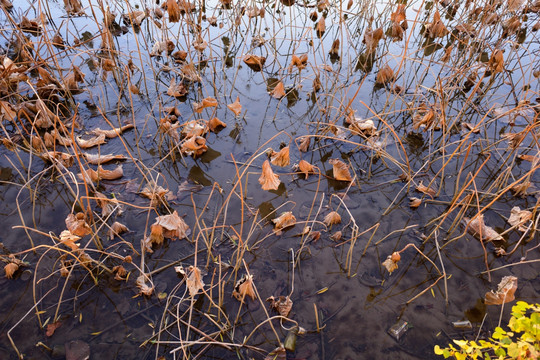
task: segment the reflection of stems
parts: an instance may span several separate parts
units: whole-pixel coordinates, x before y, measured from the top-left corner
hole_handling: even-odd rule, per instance
[[[438,237],[438,231],[436,231],[434,237],[435,242],[437,251],[441,265],[441,266],[443,273],[444,278],[445,296],[445,300],[447,306],[448,304],[448,293],[447,278],[445,269],[441,254],[440,252],[440,248],[437,237]]]
[[[400,254],[410,247],[412,247],[421,255],[434,266],[439,274],[440,275],[442,275],[441,271],[439,269],[434,262],[430,259],[420,250],[412,243],[408,243],[403,249],[397,252]]]

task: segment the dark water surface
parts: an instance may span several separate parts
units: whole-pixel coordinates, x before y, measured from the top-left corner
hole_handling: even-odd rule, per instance
[[[294,303],[290,317],[307,330],[287,359],[432,359],[434,344],[446,345],[453,338],[473,337],[497,326],[501,306],[485,306],[483,298],[507,274],[518,277],[517,300],[538,302],[540,291],[537,262],[516,265],[487,274],[482,244],[454,219],[477,214],[476,206],[485,207],[484,222],[500,233],[508,229],[510,208],[538,209],[538,175],[527,161],[516,158],[517,153],[538,156],[537,118],[538,94],[538,33],[531,30],[540,19],[536,12],[510,11],[503,4],[474,19],[472,10],[489,2],[456,1],[450,6],[424,1],[355,1],[351,4],[330,1],[318,11],[315,1],[285,6],[282,2],[233,1],[229,9],[215,1],[200,2],[176,24],[155,16],[156,3],[104,2],[116,16],[111,32],[117,64],[112,72],[101,67],[103,16],[99,1],[83,2],[84,17],[68,17],[61,1],[15,2],[13,10],[0,12],[0,55],[16,57],[14,22],[41,17],[41,34],[25,34],[34,45],[33,53],[57,78],[65,77],[74,64],[85,74],[81,92],[61,100],[59,110],[76,117],[79,126],[73,133],[82,136],[96,127],[107,128],[132,123],[135,128],[86,152],[124,154],[129,160],[103,166],[110,170],[123,163],[123,178],[99,182],[96,189],[127,204],[121,214],[116,210],[107,222],[120,221],[131,230],[109,241],[105,222],[96,218],[96,229],[105,249],[99,252],[89,235],[80,241],[90,255],[110,267],[123,264],[130,273],[126,281],[114,280],[114,275],[76,265],[68,278],[60,276],[61,255],[70,251],[45,234],[60,235],[67,215],[80,211],[79,198],[87,195],[77,163],[60,172],[23,146],[26,133],[4,118],[2,135],[20,142],[15,150],[0,146],[0,218],[4,230],[0,235],[4,255],[14,253],[28,265],[18,270],[13,279],[0,278],[0,359],[17,359],[16,348],[28,359],[61,359],[64,344],[78,339],[90,345],[92,359],[179,359],[185,357],[211,359],[262,359],[279,344],[268,322],[253,330],[274,313],[257,300],[242,305],[231,296],[236,280],[247,271],[238,257],[238,232],[249,245],[243,257],[263,302],[268,296],[290,295]],[[181,115],[177,123],[217,117],[228,127],[206,135],[207,152],[196,158],[181,154],[173,139],[158,129],[166,107],[175,106]],[[191,228],[189,239],[167,241],[141,260],[141,245],[157,215],[166,215],[175,209]],[[534,226],[513,255],[495,256],[496,246],[512,250],[524,233],[515,229],[503,234],[506,242],[485,243],[489,268],[539,258]],[[179,261],[184,266],[196,265],[203,270],[206,293],[190,298],[184,281],[171,267],[153,274],[154,295],[141,297],[135,284],[141,265],[149,272]],[[263,191],[258,181],[268,148],[276,150],[290,144],[291,166],[271,166],[283,182],[277,190]],[[435,239],[439,242],[448,284],[448,305],[443,280],[412,302],[406,303],[439,278],[437,270],[411,247],[401,254],[399,268],[390,275],[381,264],[387,256],[412,242],[440,268]],[[169,206],[148,211],[149,200],[137,194],[150,179],[173,193]],[[360,136],[345,125],[347,105],[360,117],[373,120],[379,136]],[[1,100],[14,104],[36,97],[34,88],[39,76],[35,68],[12,96],[3,94]],[[391,16],[399,3],[405,4],[408,27],[402,40],[393,41],[390,34]],[[168,40],[187,53],[187,61],[177,64],[171,56],[150,56],[155,42]],[[412,121],[422,104],[434,107],[440,128],[416,129]],[[221,342],[240,344],[249,336],[246,348],[195,344],[183,353],[181,342],[206,339],[186,323]],[[334,180],[330,159],[341,159],[351,167],[356,184]],[[431,23],[436,8],[450,33],[432,40],[423,34],[426,24]],[[270,221],[284,211],[292,211],[299,223],[277,235]],[[522,198],[501,190],[528,173],[532,186]],[[382,27],[386,35],[370,55],[364,42],[366,30]],[[322,175],[298,176],[291,165],[303,159],[318,167]],[[139,27],[121,20],[121,14],[146,8],[150,11]],[[376,85],[377,72],[387,64],[396,72],[395,84]],[[495,49],[504,50],[505,71],[493,73],[488,61]],[[242,61],[246,53],[267,57],[262,71],[254,71]],[[388,329],[402,319],[412,326],[399,341],[388,335]],[[188,93],[179,99],[166,94],[172,79],[185,84]],[[510,149],[503,135],[530,129],[516,149]],[[478,195],[467,209],[450,209],[452,202],[474,192]],[[201,82],[183,80],[182,66],[193,63]],[[214,97],[219,106],[196,113],[193,103]],[[332,209],[340,214],[343,222],[328,228],[321,222]],[[433,198],[414,190],[421,181],[425,185],[432,181],[437,193]],[[311,13],[325,18],[326,30],[319,38]],[[268,94],[281,80],[288,94],[279,100]],[[292,323],[272,321],[282,342]],[[58,32],[68,46],[62,50],[45,42]],[[289,67],[295,54],[308,56],[306,68]],[[321,235],[315,240],[300,234],[308,222]],[[300,136],[313,135],[308,152],[299,151]],[[469,320],[474,328],[464,331],[453,328],[452,321]],[[522,21],[517,31],[509,33],[507,20],[516,15]],[[495,24],[483,24],[482,16],[493,12],[501,17]],[[238,116],[226,107],[238,98],[243,108]],[[198,36],[209,44],[200,52],[192,47]],[[424,199],[418,209],[409,208],[409,196]],[[239,187],[233,187],[246,163],[251,164]],[[61,322],[51,337],[41,325]],[[456,30],[462,24],[471,24],[474,37]],[[264,16],[249,17],[254,6],[265,9]],[[478,125],[479,133],[463,130],[462,123]],[[335,40],[340,39],[338,55],[328,55]],[[447,62],[441,60],[448,46],[454,46]],[[261,48],[251,45],[256,36],[265,40]],[[330,239],[337,230],[344,233],[340,241]],[[512,304],[505,304],[503,319],[507,319]],[[139,88],[139,95],[128,91],[130,83]],[[313,80],[320,79],[321,89],[315,93]],[[477,77],[469,87],[466,79],[476,72]],[[133,265],[120,260],[130,254]],[[102,211],[91,201],[97,217]],[[57,149],[73,154],[71,147]],[[412,181],[401,181],[407,172]]]

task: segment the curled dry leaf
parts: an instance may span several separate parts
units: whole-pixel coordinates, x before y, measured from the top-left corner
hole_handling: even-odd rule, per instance
[[[227,126],[226,123],[225,123],[216,117],[214,117],[208,122],[208,126],[211,132],[216,132],[217,129],[223,128]]]
[[[438,10],[436,10],[434,14],[433,21],[433,22],[426,27],[427,33],[431,38],[435,38],[442,37],[446,36],[449,32],[449,31],[445,26],[441,19],[440,14]]]
[[[484,215],[482,214],[472,219],[465,217],[463,219],[467,231],[477,238],[482,241],[505,241],[503,237],[499,233],[489,226],[485,225],[484,220]]]
[[[394,75],[394,70],[387,65],[378,71],[376,78],[376,83],[379,84],[383,85],[388,83],[394,80],[395,75]]]
[[[326,30],[325,18],[323,17],[321,17],[319,21],[317,23],[315,28],[317,36],[318,37],[320,38],[325,32]]]
[[[128,158],[124,155],[120,155],[106,154],[107,155],[97,154],[84,153],[82,154],[86,160],[89,164],[97,165],[106,163],[111,161],[118,160],[125,160]]]
[[[196,136],[204,136],[207,132],[208,130],[206,121],[202,120],[194,120],[187,122],[182,128],[182,135],[187,138],[190,138]]]
[[[336,242],[341,240],[342,236],[342,232],[340,231],[338,231],[334,233],[330,238],[334,241],[336,241]]]
[[[54,334],[55,330],[59,328],[61,326],[61,322],[60,321],[56,321],[56,322],[48,324],[46,328],[47,328],[46,332],[46,336],[49,337],[50,337]]]
[[[289,66],[289,71],[292,71],[293,67],[295,67],[295,66],[300,70],[304,69],[307,65],[308,58],[307,54],[302,54],[304,55],[298,56],[293,54],[291,59],[291,63]]]
[[[409,197],[409,206],[414,209],[418,208],[421,205],[422,201],[420,198],[415,197],[411,197],[410,199]]]
[[[182,266],[178,266],[174,268],[176,272],[184,276],[186,280],[186,285],[189,291],[190,295],[192,297],[198,294],[198,292],[204,288],[204,283],[202,280],[202,276],[201,271],[198,267],[192,266],[188,267],[187,272]]]
[[[261,185],[263,190],[277,190],[281,182],[278,175],[273,172],[269,161],[265,160],[262,167],[262,173],[258,180]]]
[[[485,305],[499,305],[513,301],[515,298],[515,293],[517,289],[517,283],[518,279],[514,276],[504,276],[498,285],[498,288],[496,292],[492,291],[485,293]]]
[[[255,55],[251,54],[248,54],[244,56],[243,60],[252,70],[257,71],[261,71],[265,63],[266,59],[265,57]]]
[[[217,107],[218,103],[216,99],[211,97],[205,97],[200,103],[194,102],[193,103],[194,111],[197,113],[202,113],[202,110],[206,108],[213,107]]]
[[[146,244],[150,246],[153,244],[159,245],[163,243],[164,241],[164,230],[162,226],[158,224],[153,224],[150,229],[150,233],[149,237],[145,240]]]
[[[63,230],[59,236],[60,242],[74,251],[78,249],[79,249],[79,244],[75,242],[79,240],[82,238],[78,236],[73,234],[68,230]]]
[[[180,16],[181,14],[179,5],[177,1],[178,0],[167,0],[167,11],[169,15],[169,22],[174,23],[178,22],[180,20]]]
[[[238,95],[236,99],[233,103],[227,105],[228,109],[232,111],[235,115],[235,116],[239,116],[242,110],[242,106],[240,103]]]
[[[5,277],[8,279],[12,279],[14,274],[18,269],[19,267],[16,263],[12,262],[11,262],[4,266]]]
[[[336,180],[343,181],[347,181],[351,182],[352,178],[350,174],[349,167],[342,161],[338,159],[330,159],[329,162],[333,167],[333,175]]]
[[[430,187],[423,185],[422,181],[417,185],[416,190],[425,194],[433,198],[434,197],[436,196],[436,191]]]
[[[123,175],[123,167],[124,166],[120,165],[113,170],[107,170],[103,169],[101,165],[99,165],[97,171],[98,177],[101,181],[101,179],[108,180],[115,180],[121,178]]]
[[[504,70],[504,58],[502,50],[498,49],[496,49],[492,54],[489,60],[489,61],[488,65],[491,70],[496,73],[501,72]]]
[[[291,300],[289,296],[281,296],[277,297],[271,296],[265,300],[270,303],[270,307],[276,311],[282,316],[284,317],[288,317],[292,308],[293,304],[293,301]]]
[[[280,233],[281,230],[288,227],[293,226],[296,224],[296,219],[292,212],[288,211],[287,212],[283,212],[280,216],[274,219],[272,219],[272,221],[275,225],[274,224],[274,229],[276,233]]]
[[[185,79],[191,82],[201,82],[202,80],[194,64],[193,63],[189,63],[189,64],[184,65],[181,69],[182,74],[184,75],[184,79]]]
[[[238,301],[243,302],[246,297],[250,297],[254,301],[256,297],[254,289],[253,279],[253,275],[244,275],[235,285],[234,289],[232,294]]]
[[[362,134],[366,136],[372,136],[376,134],[377,133],[377,129],[372,119],[364,119],[357,117],[355,117],[352,121],[349,127],[349,128],[358,133]]]
[[[271,96],[277,99],[279,99],[285,96],[286,94],[284,85],[282,81],[279,81],[274,88],[270,93]]]
[[[389,255],[385,261],[381,264],[389,271],[390,274],[397,269],[398,269],[398,262],[400,261],[401,257],[399,253],[397,252],[392,253],[394,254]]]
[[[516,227],[517,226],[519,231],[524,232],[528,229],[523,225],[527,222],[532,219],[532,212],[527,210],[522,210],[518,207],[516,206],[511,209],[511,213],[509,219],[508,218],[508,223],[514,227]]]
[[[273,152],[271,156],[271,163],[274,165],[282,167],[288,166],[290,164],[289,147],[290,146],[287,146],[282,148],[279,152]]]
[[[106,135],[102,134],[97,136],[87,140],[82,139],[79,135],[76,138],[77,143],[81,148],[85,149],[93,147],[99,145],[104,144],[107,142],[105,141]]]
[[[299,137],[300,143],[298,146],[299,151],[303,152],[307,152],[310,144],[310,137],[305,136],[300,138]]]
[[[169,190],[155,184],[149,182],[139,194],[151,200],[150,206],[155,207],[161,204],[166,205],[168,200],[174,200],[174,194]]]
[[[41,154],[41,158],[52,163],[54,163],[58,162],[63,165],[63,166],[68,167],[72,166],[74,162],[74,159],[72,155],[58,151],[49,151]]]
[[[84,214],[80,212],[76,214],[70,214],[66,217],[65,221],[67,229],[74,235],[82,237],[88,235],[92,233],[90,226],[86,223]]]
[[[110,240],[114,239],[114,237],[122,233],[130,231],[129,230],[129,228],[127,226],[116,221],[111,225],[111,227],[109,230],[108,235]]]
[[[167,95],[174,97],[182,97],[186,95],[188,91],[184,84],[181,82],[177,84],[175,78],[173,77],[169,86],[167,90]]]
[[[164,229],[163,236],[167,238],[174,239],[181,239],[186,238],[189,234],[189,226],[185,222],[178,214],[176,210],[171,214],[157,217],[155,224],[162,226]]]
[[[374,30],[369,29],[364,33],[363,43],[365,43],[367,48],[367,52],[370,53],[374,52],[376,49],[380,40],[384,38],[384,32],[382,28],[378,28]]]
[[[141,275],[137,278],[136,283],[136,285],[139,289],[139,293],[143,295],[150,296],[151,296],[154,290],[154,286],[153,285],[151,286],[146,283],[147,278],[145,275]]]
[[[338,39],[336,39],[332,44],[331,48],[329,52],[329,55],[335,57],[339,56],[340,44],[340,40]]]
[[[333,211],[326,215],[323,221],[324,222],[326,226],[330,226],[341,223],[341,216],[335,211]]]
[[[182,153],[195,157],[199,156],[205,152],[206,152],[208,148],[206,144],[206,138],[199,136],[194,136],[187,139],[182,143],[181,148]]]
[[[83,169],[83,172],[78,174],[78,176],[82,181],[86,181],[88,183],[95,183],[99,181],[100,179],[98,173],[94,170],[90,168],[88,169]]]
[[[91,133],[98,136],[98,137],[102,135],[103,134],[108,138],[114,138],[120,135],[124,132],[135,127],[134,126],[133,124],[127,124],[118,128],[114,128],[110,130],[103,130],[99,128],[97,128],[91,131]]]
[[[113,267],[113,269],[112,270],[115,275],[114,279],[118,281],[122,281],[126,280],[126,276],[128,273],[126,269],[121,265],[120,265]]]
[[[300,160],[300,161],[297,166],[299,171],[303,173],[305,175],[305,179],[307,179],[310,173],[314,173],[314,166],[312,165],[308,162],[304,160]]]

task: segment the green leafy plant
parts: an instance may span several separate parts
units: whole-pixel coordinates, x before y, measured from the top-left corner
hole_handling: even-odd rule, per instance
[[[491,339],[489,341],[481,340],[477,341],[459,340],[453,340],[457,347],[451,344],[446,348],[441,348],[438,344],[434,348],[435,354],[444,356],[444,358],[448,358],[452,356],[456,359],[460,360],[467,359],[536,359],[540,358],[540,304],[533,305],[519,300],[512,308],[512,316],[508,324],[509,331],[506,331],[500,327],[496,327]]]

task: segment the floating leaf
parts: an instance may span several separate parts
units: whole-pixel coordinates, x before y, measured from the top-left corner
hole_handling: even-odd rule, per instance
[[[422,181],[417,185],[416,190],[425,194],[433,198],[434,197],[436,196],[436,191],[430,187],[425,186]]]
[[[398,269],[398,262],[400,261],[401,257],[399,253],[400,252],[394,252],[393,254],[389,255],[385,261],[381,264],[389,271],[390,274],[397,269]]]
[[[236,102],[227,105],[228,109],[232,111],[235,115],[236,116],[240,115],[240,114],[242,110],[242,106],[240,103],[238,95],[235,101]]]
[[[317,36],[318,37],[320,38],[325,32],[326,30],[325,18],[323,17],[321,17],[317,24],[315,28]]]
[[[148,277],[144,275],[140,275],[137,279],[136,281],[136,285],[139,289],[140,294],[148,296],[151,296],[154,290],[154,286],[153,285],[151,286],[146,283]]]
[[[464,216],[463,221],[467,229],[471,234],[477,238],[482,241],[505,241],[503,237],[499,233],[489,226],[485,225],[484,220],[484,215],[482,214],[472,220]]]
[[[489,61],[488,65],[491,70],[496,73],[501,72],[504,70],[504,58],[502,50],[498,49],[496,49],[492,54],[489,60]]]
[[[255,55],[251,54],[248,54],[244,56],[243,60],[252,70],[257,71],[261,71],[265,63],[266,59],[265,57]]]
[[[163,236],[167,238],[174,239],[181,239],[186,238],[189,234],[189,227],[181,217],[179,217],[176,209],[171,215],[158,216],[154,224],[159,225],[164,228]]]
[[[296,224],[296,219],[292,212],[288,211],[287,212],[283,212],[280,216],[274,219],[272,219],[272,221],[275,225],[274,224],[274,229],[278,235],[280,233],[282,229],[293,226]]]
[[[279,99],[285,96],[286,94],[283,82],[281,81],[279,81],[274,88],[270,93],[271,96],[277,99]]]
[[[298,170],[301,172],[305,175],[305,179],[307,179],[310,173],[314,173],[314,166],[312,165],[308,162],[304,160],[300,160],[300,161],[298,164]]]
[[[372,136],[376,134],[377,133],[377,129],[372,119],[363,119],[358,117],[354,117],[349,127],[349,128],[358,133],[360,133],[366,136]]]
[[[97,171],[98,177],[101,181],[101,179],[108,180],[115,180],[121,178],[123,175],[123,167],[122,165],[118,165],[114,170],[107,170],[103,169],[101,165],[99,165]]]
[[[114,138],[120,135],[127,130],[134,128],[134,124],[127,124],[118,128],[114,128],[110,130],[103,130],[99,128],[97,128],[91,131],[91,133],[98,136],[98,137],[102,135],[103,134],[108,138]]]
[[[447,35],[449,31],[445,26],[441,19],[440,14],[438,10],[436,10],[434,14],[433,20],[431,24],[429,24],[426,28],[428,35],[433,38],[443,37]]]
[[[414,209],[418,208],[421,205],[422,201],[422,200],[416,197],[412,197],[410,198],[409,199],[409,206]]]
[[[259,182],[261,185],[263,190],[277,190],[281,182],[278,175],[274,174],[271,168],[270,162],[266,159],[262,167],[262,173],[259,178]]]
[[[11,262],[4,266],[5,277],[8,279],[12,279],[14,274],[18,269],[19,267],[16,263],[12,262]]]
[[[254,289],[253,279],[253,275],[244,275],[235,285],[234,289],[232,294],[238,301],[243,302],[246,297],[250,297],[254,301],[256,297]]]
[[[56,329],[57,329],[61,326],[61,322],[60,321],[56,321],[56,322],[48,324],[47,326],[46,335],[47,337],[51,337],[54,333]]]
[[[270,303],[270,307],[276,311],[282,316],[284,317],[288,317],[292,308],[293,304],[293,301],[291,300],[289,296],[281,296],[277,297],[271,296],[265,300]]]
[[[333,175],[336,180],[343,181],[347,181],[351,182],[352,178],[350,174],[348,165],[347,165],[342,161],[338,159],[330,159],[329,162],[333,167]]]
[[[81,239],[81,237],[73,234],[68,230],[63,230],[59,236],[60,242],[74,251],[78,249],[79,249],[79,244],[75,242]]]
[[[517,283],[518,279],[514,276],[504,276],[498,285],[498,288],[496,292],[492,291],[485,293],[485,305],[499,305],[513,301],[515,298],[515,293],[517,289]]]
[[[303,152],[307,152],[310,144],[310,137],[305,136],[300,138],[299,137],[300,143],[298,146],[299,151]]]
[[[216,130],[223,127],[223,128],[227,126],[226,123],[225,123],[216,117],[214,117],[208,122],[208,126],[211,132],[216,132]]]
[[[287,146],[282,148],[279,152],[273,152],[271,156],[271,163],[274,165],[282,167],[288,166],[290,164],[289,147],[290,146]]]
[[[376,78],[376,83],[379,84],[383,85],[388,83],[394,80],[394,71],[387,65],[378,71]]]
[[[304,55],[298,56],[293,54],[292,56],[291,63],[289,66],[289,71],[292,71],[292,68],[296,66],[299,69],[297,70],[301,70],[304,69],[307,65],[308,58],[307,54],[302,54]]]
[[[82,154],[86,160],[89,164],[97,165],[106,163],[111,161],[118,160],[125,160],[128,158],[124,155],[120,155],[106,154],[107,155],[97,154],[84,153]]]
[[[74,235],[84,237],[82,236],[88,235],[92,233],[90,226],[86,223],[84,214],[80,212],[75,215],[70,213],[65,220],[66,226],[69,231]]]
[[[177,84],[175,78],[173,77],[167,91],[167,95],[174,97],[182,97],[186,95],[188,91],[184,84],[181,82]]]
[[[204,282],[202,281],[202,277],[201,270],[197,267],[193,266],[189,266],[187,272],[182,266],[178,266],[174,268],[176,272],[184,276],[186,280],[186,285],[190,294],[192,297],[198,294],[198,292],[204,288]]]
[[[330,226],[341,223],[341,216],[335,211],[333,211],[326,215],[323,221],[324,222],[326,226]]]
[[[508,223],[514,227],[516,227],[517,226],[519,231],[525,232],[528,229],[524,226],[523,226],[526,222],[532,219],[532,212],[527,210],[522,210],[518,207],[516,206],[511,209],[511,213],[509,219],[508,218]]]
[[[179,22],[181,13],[180,10],[177,0],[167,0],[167,11],[169,15],[169,22],[174,23]]]
[[[193,103],[194,111],[197,113],[202,113],[202,110],[209,107],[217,107],[218,103],[216,99],[211,97],[208,97],[203,99],[200,103],[194,102]]]
[[[182,153],[195,157],[199,156],[205,152],[206,152],[208,148],[206,144],[206,138],[199,136],[194,136],[187,139],[182,143],[181,148]]]
[[[384,38],[384,32],[382,28],[378,28],[374,30],[368,29],[367,29],[364,35],[363,41],[366,45],[368,54],[369,53],[371,53],[375,51],[377,47],[380,40]]]
[[[111,225],[111,227],[109,230],[108,235],[110,240],[114,239],[115,236],[117,236],[122,233],[130,231],[129,230],[129,228],[127,226],[116,221]]]
[[[104,144],[106,143],[105,139],[106,137],[105,133],[87,140],[82,139],[80,136],[76,136],[76,140],[79,146],[80,147],[84,149],[90,148],[99,145]]]

